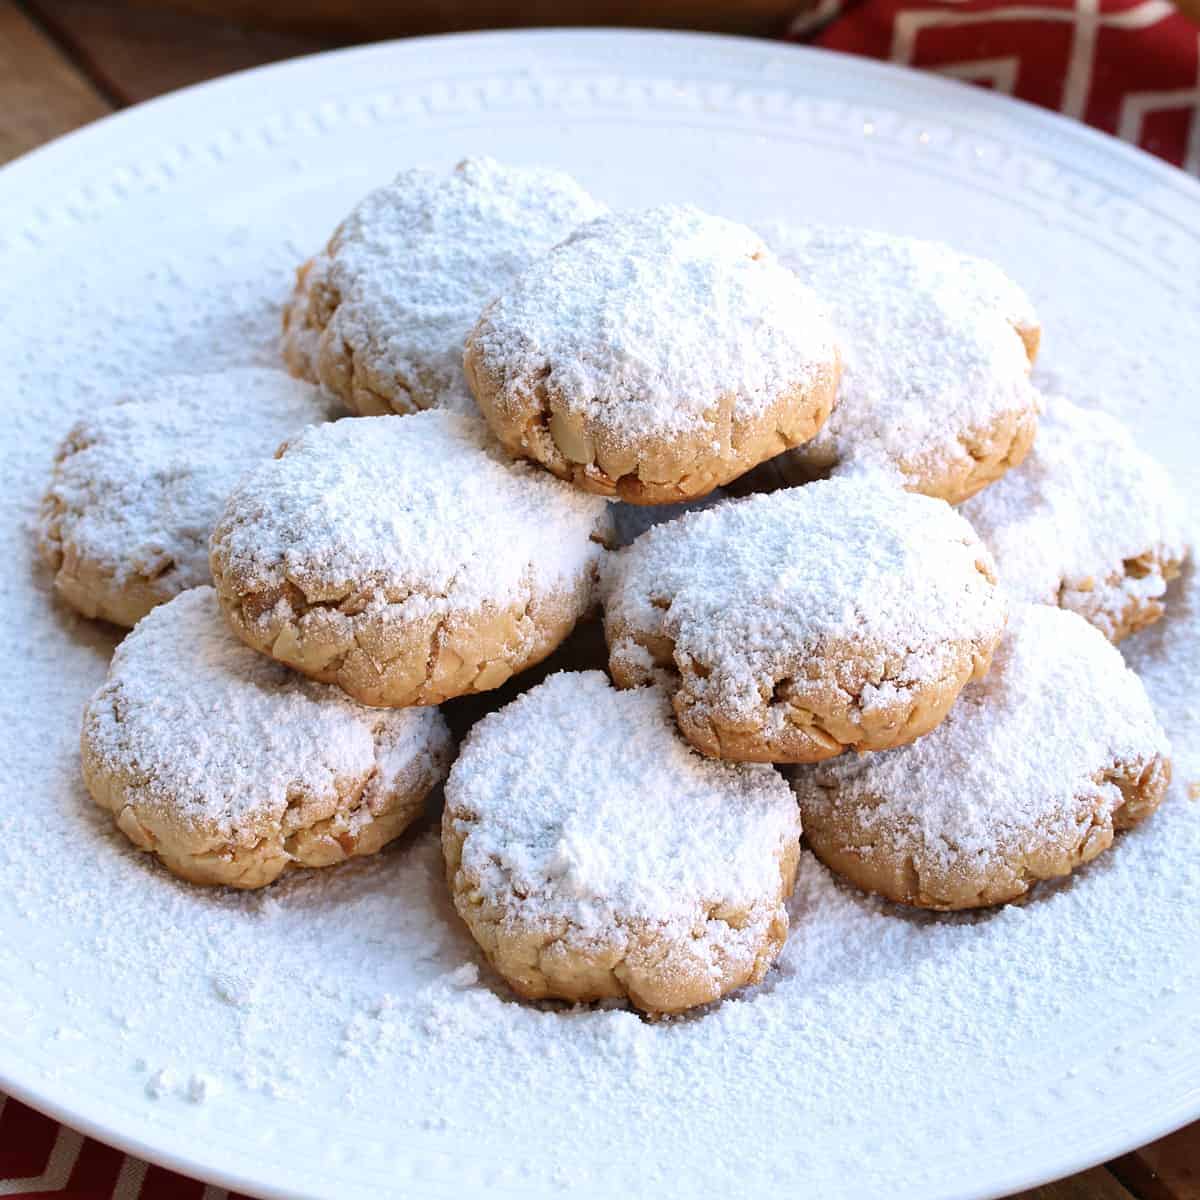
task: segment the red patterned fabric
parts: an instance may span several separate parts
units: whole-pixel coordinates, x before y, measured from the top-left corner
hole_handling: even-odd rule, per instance
[[[1188,19],[1168,0],[822,0],[815,9],[797,19],[791,36],[825,47],[935,71],[995,89],[1072,116],[1133,143],[1193,173],[1200,174],[1200,26]]]
[[[249,1200],[239,1194],[191,1180],[134,1158],[77,1134],[0,1092],[0,1196],[26,1200],[234,1200]]]

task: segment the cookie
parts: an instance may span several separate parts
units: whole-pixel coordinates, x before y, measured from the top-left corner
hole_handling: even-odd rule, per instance
[[[392,183],[369,194],[338,227],[325,250],[299,269],[295,293],[284,314],[283,355],[289,370],[303,378],[320,382],[359,415],[402,414],[437,406],[475,411],[462,372],[463,341],[486,302],[532,261],[581,224],[605,210],[565,173],[547,169],[505,166],[489,158],[469,158],[448,173],[425,167],[402,171]]]
[[[611,531],[606,504],[502,453],[479,418],[435,410],[411,416],[362,418],[310,429],[244,478],[229,499],[211,542],[211,565],[220,600],[232,627],[247,644],[370,705],[437,704],[450,697],[494,688],[551,653],[592,604],[596,571]]]
[[[1111,846],[1115,831],[1133,827],[1158,806],[1170,778],[1169,746],[1141,683],[1103,636],[1076,614],[1041,605],[1017,605],[987,679],[968,688],[940,727],[910,746],[882,754],[795,770],[794,782],[810,847],[827,866],[861,887],[902,903],[937,909],[959,909],[1003,903],[1025,894],[1038,880],[1066,875]]]
[[[226,627],[210,586],[187,591],[147,615],[117,648],[106,681],[85,708],[81,740],[83,777],[95,802],[112,813],[117,827],[140,849],[155,853],[171,872],[194,883],[257,889],[296,867],[323,867],[379,850],[422,814],[426,795],[444,778],[451,753],[449,731],[435,708],[396,712],[366,709],[346,699],[338,689],[309,681],[242,645]]]
[[[992,559],[967,522],[943,502],[863,479],[836,479],[725,503],[652,528],[613,558],[606,571],[603,595],[611,674],[623,688],[663,678],[685,739],[707,755],[742,761],[811,762],[853,750],[880,750],[910,741],[938,725],[965,684],[984,675],[1006,619],[1007,601],[995,582]]]
[[[838,403],[828,422],[809,443],[770,464],[756,482],[765,486],[802,483],[831,473],[881,468],[898,475],[907,488],[958,504],[1024,460],[1036,433],[1038,399],[1028,375],[1040,341],[1040,326],[1027,296],[995,265],[936,243],[856,229],[778,227],[770,238],[781,260],[826,297],[838,332],[844,363]]]
[[[278,371],[249,368],[209,374],[163,378],[78,421],[57,451],[52,479],[41,506],[36,535],[42,559],[53,572],[57,594],[81,614],[130,627],[154,607],[188,589],[209,582],[208,537],[228,493],[248,466],[271,455],[288,434],[337,414],[317,390]]]
[[[750,229],[687,207],[663,207],[603,217],[583,227],[548,255],[531,265],[488,306],[466,342],[465,367],[473,395],[495,432],[511,454],[532,459],[585,490],[639,504],[674,503],[705,495],[766,459],[809,440],[828,417],[836,393],[839,365],[833,332],[817,297],[777,261]]]
[[[1163,615],[1166,584],[1178,575],[1188,553],[1182,502],[1161,466],[1137,448],[1128,429],[1104,412],[1082,410],[1063,398],[1048,398],[1035,446],[1024,464],[966,503],[961,510],[994,554],[1002,583],[1016,599],[1057,605],[1079,613],[1115,642]]]
[[[442,836],[448,879],[456,908],[494,967],[522,997],[580,1002],[622,997],[648,1013],[673,1013],[700,1005],[762,978],[787,938],[788,919],[784,903],[794,887],[801,833],[797,806],[783,778],[770,766],[719,763],[700,757],[678,737],[665,696],[655,687],[620,693],[598,671],[557,674],[473,727],[447,780]]]

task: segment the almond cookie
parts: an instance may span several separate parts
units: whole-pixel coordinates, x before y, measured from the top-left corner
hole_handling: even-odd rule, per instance
[[[1127,428],[1103,412],[1086,411],[1061,398],[1049,398],[1036,443],[1026,462],[992,487],[967,502],[961,510],[993,552],[1002,582],[1011,595],[1025,601],[1058,605],[1079,613],[1115,642],[1163,615],[1167,582],[1177,576],[1188,553],[1182,503],[1161,466],[1137,448]]]
[[[839,370],[835,338],[820,303],[798,278],[779,264],[750,229],[688,207],[663,207],[639,213],[616,214],[593,221],[520,275],[488,306],[467,341],[465,363],[469,384],[484,415],[511,453],[532,459],[584,489],[639,504],[671,503],[702,496],[781,451],[808,441],[826,420],[834,400]]]
[[[788,920],[784,902],[794,888],[801,832],[797,806],[784,779],[770,766],[719,763],[700,757],[678,737],[665,696],[656,687],[619,693],[599,671],[557,674],[474,726],[447,781],[442,836],[448,879],[456,908],[493,966],[522,997],[583,1002],[619,997],[652,1014],[677,1012],[712,1001],[743,985],[760,981],[787,938]]]
[[[318,390],[274,370],[247,368],[209,374],[165,378],[83,418],[71,430],[57,452],[51,483],[42,503],[37,532],[40,555],[53,572],[57,593],[81,614],[130,627],[155,606],[186,590],[210,581],[207,540],[228,493],[248,466],[270,457],[283,439],[305,426],[337,415]]]
[[[827,298],[839,335],[844,367],[837,408],[813,441],[770,464],[762,482],[802,483],[828,474],[881,466],[898,474],[907,488],[959,504],[1025,458],[1036,432],[1038,401],[1028,375],[1040,341],[1039,322],[1027,297],[996,265],[935,243],[855,229],[783,228],[773,230],[773,243],[782,260]]]
[[[691,744],[708,755],[742,761],[813,762],[850,750],[880,750],[910,741],[938,725],[966,682],[983,677],[1006,620],[1007,602],[995,583],[992,559],[967,522],[943,502],[863,479],[837,479],[722,504],[652,528],[613,558],[605,575],[604,606],[612,676],[625,688],[662,677],[670,692],[681,730]]]
[[[325,250],[299,269],[295,294],[284,312],[284,360],[293,374],[322,383],[358,414],[408,413],[435,406],[475,411],[461,372],[463,341],[486,302],[532,261],[604,208],[562,171],[504,166],[488,158],[465,159],[450,173],[429,168],[405,169],[392,183],[369,194],[338,227]]]
[[[374,852],[401,833],[423,810],[425,797],[445,776],[452,748],[446,724],[435,709],[395,712],[366,709],[346,699],[338,689],[308,681],[240,644],[223,621],[211,587],[187,591],[149,614],[116,649],[107,680],[85,708],[81,741],[83,777],[92,796],[136,847],[155,853],[171,872],[194,883],[257,889],[296,867],[322,867]]]
[[[251,646],[316,679],[337,684],[362,703],[387,706],[439,703],[449,697],[492,689],[551,653],[591,605],[598,564],[611,533],[606,504],[503,454],[479,418],[435,410],[408,417],[363,418],[310,429],[245,478],[231,495],[211,540],[211,565],[222,606],[236,633]]]
[[[1170,778],[1169,746],[1141,683],[1106,639],[1076,614],[1041,605],[1017,605],[987,679],[968,688],[939,728],[910,746],[886,753],[795,771],[794,782],[810,847],[826,865],[861,887],[902,903],[937,909],[960,909],[1004,903],[1025,893],[1039,880],[1065,875],[1111,846],[1115,831],[1133,827],[1158,806]]]

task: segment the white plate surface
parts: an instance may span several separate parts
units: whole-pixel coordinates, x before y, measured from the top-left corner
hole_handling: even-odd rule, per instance
[[[1031,290],[1047,327],[1039,381],[1126,417],[1194,499],[1200,492],[1200,187],[1168,168],[1080,127],[977,90],[873,64],[784,46],[683,35],[575,32],[485,35],[403,43],[321,56],[203,86],[100,123],[0,172],[0,352],[6,425],[1,464],[0,708],[6,745],[0,773],[0,1086],[102,1138],[197,1175],[267,1196],[713,1196],[931,1197],[997,1194],[1100,1160],[1200,1115],[1200,808],[1186,793],[1200,772],[1196,599],[1185,579],[1171,619],[1128,645],[1175,740],[1177,787],[1161,813],[1079,877],[1020,906],[972,919],[901,915],[836,885],[806,856],[786,954],[762,989],[698,1018],[655,1026],[622,1012],[552,1013],[517,1005],[493,987],[447,905],[433,838],[416,836],[378,859],[244,896],[191,890],[128,848],[91,807],[77,779],[80,704],[102,678],[113,639],[55,607],[31,555],[28,530],[54,444],[77,414],[123,385],[171,369],[273,361],[276,322],[291,270],[360,194],[404,165],[477,153],[564,166],[614,205],[688,199],[737,218],[841,221],[942,238],[999,260]]]

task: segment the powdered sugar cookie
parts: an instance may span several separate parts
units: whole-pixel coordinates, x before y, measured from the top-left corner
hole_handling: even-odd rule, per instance
[[[475,411],[462,373],[463,340],[486,302],[520,271],[582,223],[600,214],[604,209],[567,175],[554,170],[505,166],[485,157],[463,160],[451,173],[424,167],[402,171],[392,183],[369,194],[337,228],[325,251],[300,268],[294,297],[284,312],[283,358],[293,374],[322,383],[358,414],[407,413],[435,406]]]
[[[837,408],[814,440],[772,464],[768,472],[786,484],[805,482],[831,472],[883,467],[899,473],[906,487],[958,504],[1025,458],[1036,432],[1037,396],[1027,377],[1041,337],[1037,318],[1027,297],[997,266],[939,244],[856,229],[778,228],[772,231],[772,243],[783,261],[828,299],[842,349],[844,367]]]
[[[1127,829],[1145,818],[1162,801],[1170,776],[1169,747],[1140,681],[1104,637],[1076,615],[1046,606],[1017,605],[987,679],[968,688],[939,728],[913,744],[887,753],[795,771],[794,781],[809,843],[821,861],[860,886],[900,902],[932,908],[955,909],[1002,903],[1024,894],[1038,880],[1065,875],[1111,846],[1115,830]]]
[[[150,613],[116,649],[107,680],[85,709],[81,742],[84,779],[96,803],[113,813],[116,824],[138,848],[156,853],[170,871],[192,882],[255,889],[295,867],[323,867],[378,850],[422,813],[425,796],[445,775],[451,748],[448,730],[435,708],[398,712],[367,710],[346,699],[339,690],[304,679],[240,644],[223,621],[212,588],[191,589]]]
[[[830,413],[840,369],[833,334],[817,297],[777,262],[751,230],[686,206],[604,216],[584,227],[520,275],[488,306],[466,343],[467,378],[482,411],[509,452],[532,459],[586,490],[644,504],[677,502],[706,494],[767,458],[811,438]]]
[[[1056,604],[1080,613],[1114,642],[1161,617],[1167,583],[1177,576],[1188,552],[1182,504],[1161,466],[1137,448],[1127,428],[1103,412],[1085,411],[1059,397],[1047,400],[1036,444],[1024,464],[961,508],[993,553],[1004,586],[1015,597],[1032,602]]]
[[[878,750],[908,742],[937,725],[966,683],[985,674],[1006,618],[1006,600],[996,585],[990,556],[968,524],[943,502],[857,479],[837,479],[718,505],[651,529],[613,558],[606,575],[604,602],[611,671],[619,685],[630,688],[665,674],[681,730],[690,743],[707,754],[733,760],[812,762],[850,750]]]
[[[666,699],[657,688],[617,692],[601,672],[559,673],[474,726],[447,781],[442,839],[454,905],[491,962],[519,994],[531,999],[556,998],[577,1002],[624,996],[645,1012],[674,1012],[700,1005],[762,978],[787,936],[785,900],[794,887],[801,827],[796,804],[780,774],[768,766],[721,763],[701,758],[678,737]]]
[[[43,500],[38,525],[39,551],[55,575],[55,589],[79,613],[131,627],[153,607],[192,587],[209,582],[208,536],[228,493],[247,467],[270,456],[284,438],[310,423],[323,421],[336,414],[317,390],[278,371],[248,368],[211,374],[165,378],[83,418],[71,430],[57,452],[51,484]]]
[[[507,460],[479,418],[433,411],[409,417],[362,418],[310,429],[245,478],[232,494],[212,537],[211,564],[221,603],[234,629],[249,645],[317,679],[335,683],[363,703],[390,706],[437,703],[452,696],[491,689],[551,653],[592,603],[595,575],[610,529],[606,505],[528,465]]]

